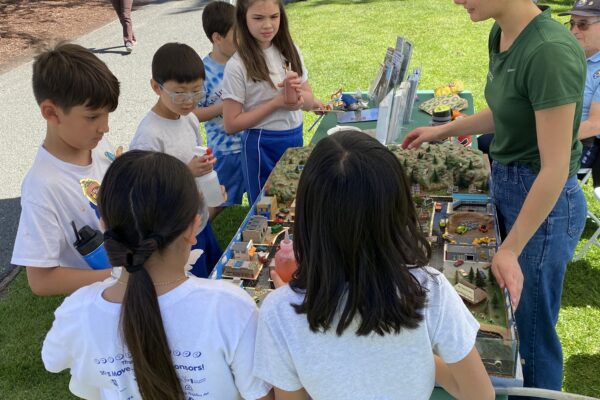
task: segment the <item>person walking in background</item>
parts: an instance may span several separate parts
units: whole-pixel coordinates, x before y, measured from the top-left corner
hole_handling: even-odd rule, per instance
[[[123,31],[123,37],[124,45],[127,51],[131,53],[136,42],[135,34],[133,32],[131,16],[131,12],[132,8],[133,0],[111,0],[112,5],[116,12],[119,18]]]

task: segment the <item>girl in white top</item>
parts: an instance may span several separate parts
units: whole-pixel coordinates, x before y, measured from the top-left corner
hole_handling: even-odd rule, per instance
[[[274,166],[287,148],[303,146],[302,125],[302,109],[308,110],[313,108],[313,95],[308,80],[308,73],[298,48],[294,45],[289,32],[287,18],[282,0],[238,0],[236,4],[236,19],[234,27],[235,37],[238,51],[228,62],[225,68],[223,83],[223,114],[225,130],[229,133],[244,132],[242,136],[242,168],[250,204],[254,202]],[[289,82],[291,95],[287,103],[283,87],[285,78]]]
[[[388,399],[429,400],[435,381],[458,399],[488,400],[494,398],[494,392],[481,360],[474,346],[478,324],[444,276],[435,270],[424,266],[429,261],[430,247],[418,227],[417,216],[404,172],[397,158],[375,139],[361,132],[345,130],[323,139],[315,147],[305,165],[297,190],[294,235],[294,249],[299,266],[289,284],[278,288],[266,298],[260,310],[255,356],[254,374],[275,386],[275,398],[290,400],[311,398],[320,400],[349,399],[374,400]]]
[[[201,397],[226,400],[255,399],[270,395],[270,386],[252,376],[252,370],[257,313],[256,305],[242,289],[226,283],[186,276],[185,267],[200,224],[198,212],[203,203],[191,173],[184,163],[167,154],[134,150],[119,157],[109,168],[104,178],[98,200],[102,220],[106,228],[105,245],[112,266],[124,266],[125,270],[117,281],[100,282],[80,289],[65,300],[55,313],[56,319],[43,344],[42,357],[46,370],[57,372],[69,368],[71,372],[70,390],[77,396],[88,399],[127,399],[178,400]]]

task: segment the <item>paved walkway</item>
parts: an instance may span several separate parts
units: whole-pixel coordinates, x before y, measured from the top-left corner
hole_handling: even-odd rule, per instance
[[[133,53],[127,54],[122,46],[121,28],[116,15],[113,22],[74,41],[94,51],[109,67],[122,84],[118,110],[111,114],[109,140],[116,145],[128,145],[140,120],[156,101],[156,95],[150,90],[151,60],[154,53],[163,43],[174,41],[190,44],[203,58],[211,49],[210,43],[203,32],[201,18],[204,2],[197,0],[161,0],[134,12],[132,17],[138,43]],[[20,184],[31,164],[45,134],[45,123],[41,117],[31,89],[31,61],[0,75],[0,174],[0,281],[12,268],[10,262],[20,211]]]

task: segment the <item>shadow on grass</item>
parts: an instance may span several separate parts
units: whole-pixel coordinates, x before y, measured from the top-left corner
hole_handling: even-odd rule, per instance
[[[600,354],[575,354],[567,359],[564,368],[564,381],[563,385],[565,391],[593,397],[600,397],[600,383],[597,378],[600,367]]]
[[[0,241],[2,244],[0,247],[0,281],[14,268],[10,263],[16,234],[21,210],[20,203],[20,198],[0,199],[0,225],[2,229],[0,233]]]
[[[593,267],[589,260],[585,259],[569,263],[567,269],[563,289],[563,296],[561,304],[562,307],[572,306],[573,307],[585,307],[589,306],[600,309],[600,288],[597,284],[600,280],[600,269]]]

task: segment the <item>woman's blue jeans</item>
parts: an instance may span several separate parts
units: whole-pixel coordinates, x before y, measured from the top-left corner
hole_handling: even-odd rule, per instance
[[[527,244],[520,256],[519,261],[524,277],[524,287],[515,316],[520,340],[520,354],[524,362],[523,369],[525,386],[557,390],[561,390],[563,375],[563,358],[561,345],[556,330],[556,326],[559,314],[563,283],[567,264],[571,259],[584,227],[587,213],[586,200],[575,175],[568,179],[554,208]],[[532,172],[527,166],[519,164],[503,165],[494,161],[492,169],[492,197],[497,210],[501,231],[509,233],[538,174]]]

